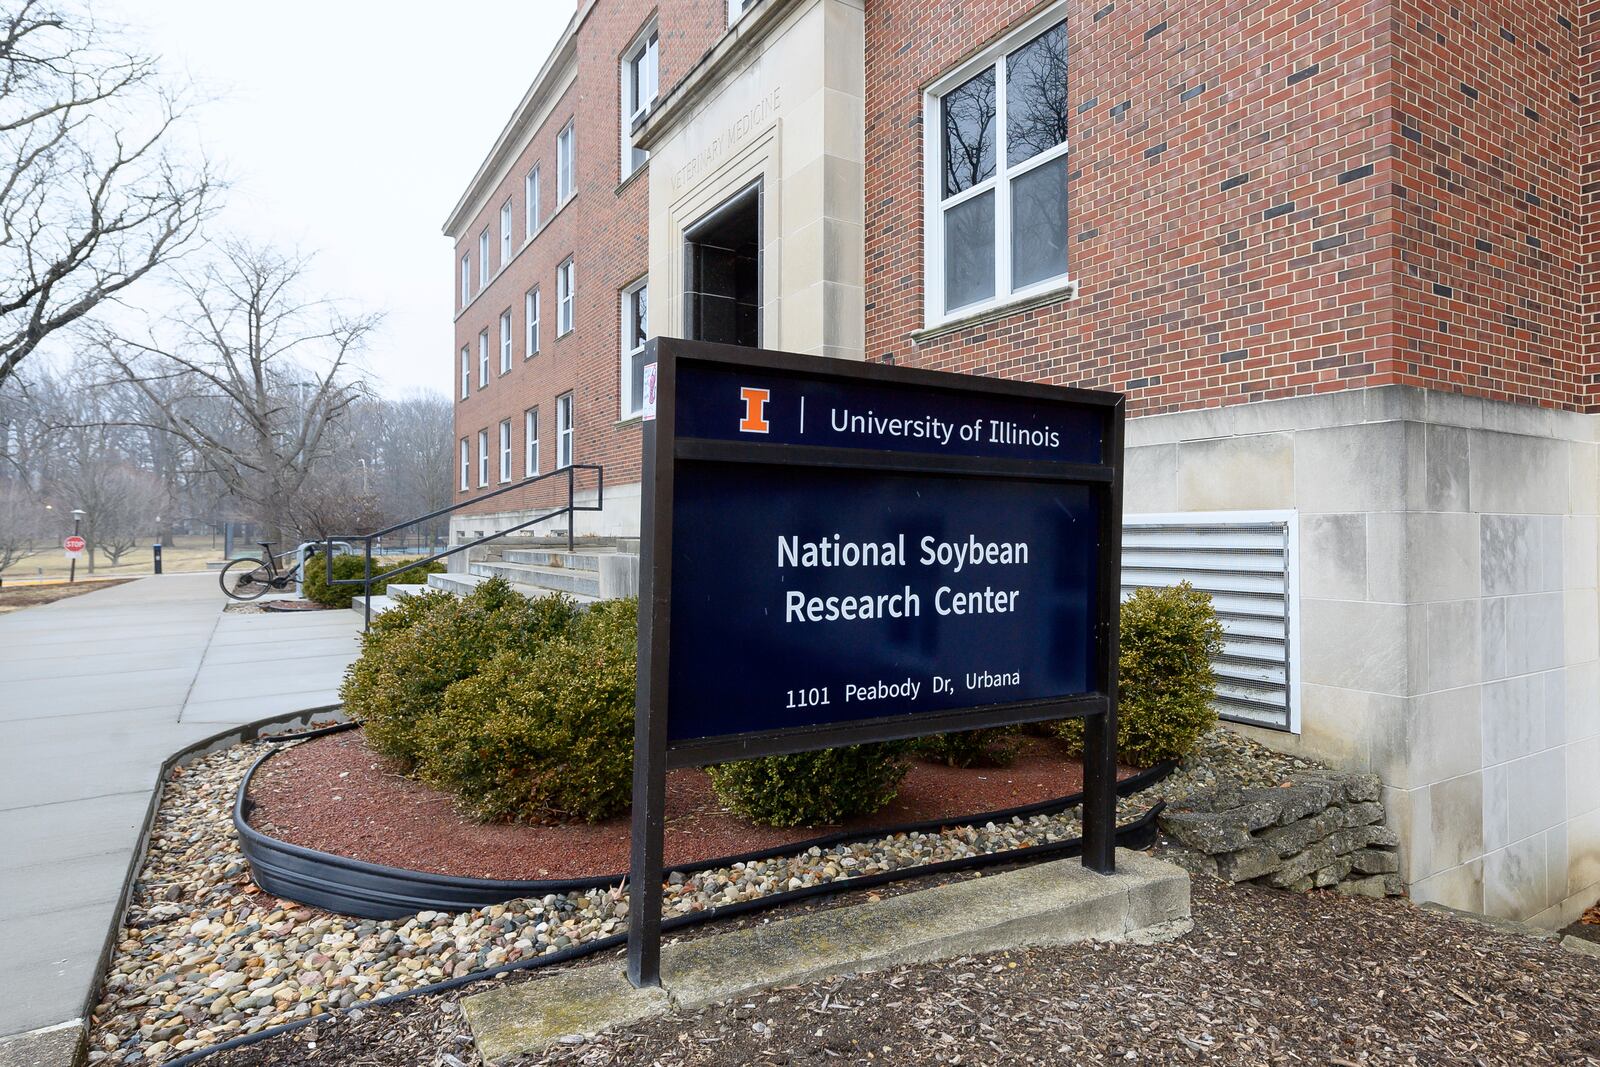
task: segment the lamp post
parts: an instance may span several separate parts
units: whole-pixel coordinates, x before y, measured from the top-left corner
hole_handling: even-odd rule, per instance
[[[81,520],[86,513],[80,509],[73,509],[72,514],[74,526],[73,533],[75,537],[80,535]],[[73,584],[75,580],[76,556],[69,561],[69,584]]]

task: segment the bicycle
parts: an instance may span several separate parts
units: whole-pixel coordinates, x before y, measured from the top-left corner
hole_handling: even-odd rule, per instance
[[[219,576],[222,591],[230,598],[241,601],[253,601],[271,590],[284,590],[296,581],[303,561],[298,559],[288,570],[280,570],[271,549],[273,542],[258,542],[263,551],[263,559],[244,558],[233,560],[224,567]]]

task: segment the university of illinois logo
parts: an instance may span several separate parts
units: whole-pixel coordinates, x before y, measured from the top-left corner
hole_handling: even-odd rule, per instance
[[[744,414],[739,424],[739,431],[749,433],[768,433],[770,429],[766,414],[766,406],[770,398],[770,390],[762,388],[741,387],[740,392],[744,405]]]

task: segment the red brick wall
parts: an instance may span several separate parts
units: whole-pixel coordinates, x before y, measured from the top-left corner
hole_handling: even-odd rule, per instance
[[[575,393],[575,461],[603,465],[608,484],[636,482],[639,475],[639,421],[620,423],[620,290],[645,274],[648,260],[648,177],[642,168],[620,187],[620,57],[656,9],[649,0],[597,0],[577,29],[578,76],[458,240],[452,263],[452,294],[459,293],[459,257],[471,254],[476,293],[478,235],[487,225],[491,233],[491,283],[457,318],[451,363],[452,396],[459,397],[459,350],[470,344],[473,363],[472,394],[456,404],[456,438],[467,437],[473,450],[471,487],[459,500],[499,488],[497,426],[505,418],[513,421],[513,481],[523,478],[525,409],[539,406],[541,470],[552,470],[556,459],[555,398],[568,391]],[[660,19],[660,81],[663,91],[684,74],[726,28],[726,0],[673,0],[670,18]],[[566,498],[563,478],[523,491],[514,491],[463,511],[468,515],[552,505]],[[576,118],[576,194],[556,215],[556,137],[569,119]],[[571,254],[576,265],[574,331],[556,338],[556,267]],[[545,228],[524,249],[524,177],[539,162]],[[525,292],[537,283],[541,292],[541,354],[525,360]],[[512,371],[499,375],[498,321],[507,306],[512,309],[514,351]],[[500,273],[499,211],[508,197],[513,203],[513,259],[509,268]],[[487,326],[491,333],[491,382],[481,391],[477,384],[477,336]],[[476,434],[482,428],[490,433],[490,484],[487,490],[477,488]],[[530,58],[530,78],[542,57]],[[580,487],[593,485],[592,478],[580,478]]]
[[[1394,176],[1401,231],[1396,278],[1399,332],[1394,381],[1454,389],[1501,399],[1580,409],[1591,403],[1582,302],[1583,220],[1579,95],[1580,36],[1571,7],[1545,2],[1510,3],[1488,0],[1420,4],[1406,0],[1396,8],[1397,44],[1407,61],[1396,64],[1395,112],[1402,139]]]
[[[1600,328],[1600,247],[1600,0],[1585,0],[1570,17],[1581,35],[1575,89],[1579,107],[1578,152],[1580,168],[1580,227],[1583,243],[1579,266],[1585,345],[1584,375],[1591,411],[1600,403],[1600,344],[1596,341]]]
[[[1079,297],[922,339],[922,89],[1040,7],[1021,0],[968,4],[867,0],[867,350],[870,359],[1126,391],[1136,415],[1399,382],[1569,407],[1584,407],[1575,228],[1578,207],[1573,35],[1558,24],[1555,4],[1532,3],[1492,19],[1493,3],[1423,15],[1413,6],[1297,0],[1243,5],[1227,0],[1175,5],[1149,0],[1089,0],[1069,4],[1072,173],[1069,266]],[[1450,99],[1465,79],[1483,84],[1477,101]]]

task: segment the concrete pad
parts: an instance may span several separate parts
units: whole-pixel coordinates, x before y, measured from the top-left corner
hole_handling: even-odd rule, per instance
[[[301,692],[269,693],[209,701],[194,701],[185,706],[183,714],[185,724],[197,727],[207,727],[199,733],[213,732],[222,726],[247,723],[287,713],[324,707],[339,703],[337,683]]]
[[[9,920],[5,923],[8,952],[4,967],[0,967],[0,1002],[4,1007],[3,1018],[9,1032],[23,1032],[83,1016],[98,982],[100,960],[116,917],[114,907],[101,907],[68,916],[60,914]]]
[[[125,674],[168,669],[185,669],[191,672],[201,664],[202,656],[200,649],[192,647],[168,647],[164,649],[126,652],[109,656],[96,656],[94,663],[97,672]],[[7,669],[8,682],[41,679],[59,679],[63,673],[72,671],[71,663],[77,658],[71,655],[64,657],[38,656],[29,658],[27,662]]]
[[[0,841],[5,841],[8,847],[0,857],[0,871],[29,868],[39,864],[111,853],[121,856],[124,867],[131,857],[131,845],[136,839],[149,805],[149,792],[139,790],[55,804],[0,811]]]
[[[82,1022],[75,1020],[23,1034],[0,1039],[0,1067],[68,1067],[79,1062],[79,1057],[83,1054],[86,1031]]]
[[[469,997],[461,1002],[481,1054],[487,1062],[543,1047],[570,1033],[591,1033],[636,1022],[671,1009],[688,1010],[773,987],[921,962],[1020,948],[1094,941],[1156,940],[1176,936],[1189,929],[1189,877],[1182,869],[1145,855],[1118,849],[1116,875],[1102,876],[1085,869],[1077,859],[1056,861],[990,877],[975,878],[865,904],[846,907],[662,946],[663,990],[634,990],[617,963],[560,971],[538,980]]]

